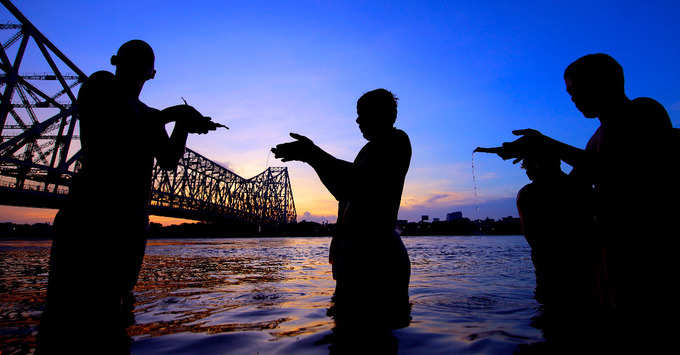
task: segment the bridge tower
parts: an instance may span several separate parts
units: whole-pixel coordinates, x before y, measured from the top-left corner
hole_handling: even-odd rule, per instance
[[[68,194],[73,176],[78,172],[80,152],[77,106],[75,106],[77,90],[88,77],[31,23],[9,0],[0,0],[0,2],[11,15],[10,23],[0,24],[0,205],[52,208],[59,208]],[[248,180],[187,148],[177,169],[167,172],[154,165],[152,200],[149,207],[152,214],[209,221],[236,220],[261,224],[275,224],[296,222],[296,214],[287,167],[272,167]]]
[[[55,207],[60,197],[67,193],[71,178],[78,167],[79,146],[71,144],[77,136],[77,114],[74,109],[75,90],[88,77],[51,42],[8,0],[0,0],[5,8],[14,16],[16,23],[0,24],[0,33],[2,44],[0,48],[0,161],[0,186],[4,203],[42,207]],[[43,72],[24,74],[20,71],[25,67],[35,68]],[[42,61],[34,61],[35,57],[41,57]]]

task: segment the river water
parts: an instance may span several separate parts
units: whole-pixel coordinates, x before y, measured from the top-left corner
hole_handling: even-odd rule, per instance
[[[127,330],[133,339],[132,354],[192,353],[267,354],[327,354],[332,347],[333,320],[326,315],[334,287],[330,266],[327,262],[329,237],[307,238],[194,239],[150,240],[139,282],[135,290],[137,301],[135,312],[136,324]],[[403,237],[412,262],[410,292],[412,322],[408,327],[393,331],[393,337],[401,354],[509,354],[520,344],[541,341],[541,333],[529,324],[539,308],[532,295],[535,284],[529,246],[520,235],[495,237]],[[32,352],[45,294],[50,241],[0,241],[0,353],[7,354]],[[366,295],[367,300],[374,301],[383,295]]]

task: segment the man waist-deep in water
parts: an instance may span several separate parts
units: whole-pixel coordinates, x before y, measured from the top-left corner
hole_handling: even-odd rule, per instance
[[[288,161],[295,160],[304,162],[312,166],[325,186],[339,202],[337,228],[331,243],[329,258],[336,283],[334,315],[337,323],[360,320],[367,326],[383,325],[394,328],[408,324],[409,315],[408,287],[410,276],[410,263],[407,252],[399,236],[394,231],[405,177],[409,167],[411,155],[411,146],[407,134],[394,127],[397,114],[396,98],[386,89],[378,89],[366,93],[357,102],[357,122],[363,135],[368,141],[352,163],[335,158],[318,147],[309,138],[291,133],[296,142],[280,144],[272,149],[276,157]]]
[[[131,292],[137,280],[145,250],[148,219],[147,207],[150,199],[152,171],[154,158],[163,169],[174,169],[183,154],[188,133],[205,133],[216,128],[215,124],[188,105],[174,106],[161,111],[149,107],[138,99],[145,82],[155,76],[153,49],[141,40],[132,40],[122,45],[110,63],[116,66],[115,74],[103,70],[92,74],[80,89],[77,102],[80,124],[82,151],[81,161],[82,167],[74,179],[67,203],[58,213],[54,223],[56,234],[52,245],[46,307],[41,323],[38,351],[42,353],[127,353],[129,344],[124,330],[130,322],[133,299]],[[169,138],[164,127],[168,122],[175,122],[173,133]]]
[[[592,207],[592,189],[560,171],[560,158],[552,152],[545,150],[524,157],[522,164],[531,183],[524,186],[517,195],[517,206],[526,240],[530,246],[536,279],[535,299],[542,305],[540,315],[534,318],[533,324],[542,330],[545,339],[553,343],[572,343],[574,337],[584,338],[589,332],[583,320],[589,318],[598,307],[600,290],[597,285],[600,277],[600,246],[594,242],[594,221]]]
[[[564,243],[580,240],[584,250],[595,247],[601,249],[599,285],[600,312],[602,323],[592,336],[600,342],[599,346],[652,353],[651,348],[661,348],[671,340],[669,327],[660,326],[666,319],[675,319],[674,300],[669,298],[674,292],[676,242],[677,228],[674,223],[679,195],[678,181],[678,146],[668,114],[658,102],[649,98],[638,98],[631,100],[625,95],[623,69],[612,57],[604,54],[591,54],[580,58],[568,66],[564,73],[566,89],[578,110],[587,118],[599,118],[600,125],[587,144],[586,149],[579,149],[545,136],[534,130],[522,130],[513,132],[523,137],[513,142],[505,143],[496,152],[504,158],[533,156],[547,150],[555,152],[557,158],[574,167],[568,177],[576,182],[592,187],[595,202],[581,201],[581,209],[592,209],[595,222],[594,232],[590,241],[572,237]],[[575,256],[574,263],[583,263]],[[584,324],[592,323],[591,319],[585,319]]]

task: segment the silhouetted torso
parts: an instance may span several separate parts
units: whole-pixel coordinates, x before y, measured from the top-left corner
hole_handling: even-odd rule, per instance
[[[379,236],[389,235],[394,231],[405,177],[409,167],[411,155],[411,146],[407,135],[401,130],[395,129],[389,134],[370,142],[364,146],[354,160],[352,175],[347,177],[347,184],[351,185],[348,194],[339,201],[338,222],[339,234],[346,238],[360,238],[356,233],[374,232]],[[374,240],[364,240],[364,244]]]
[[[668,261],[667,249],[659,246],[658,241],[673,237],[672,215],[678,210],[672,207],[677,201],[677,166],[677,153],[673,148],[671,122],[664,108],[657,102],[648,98],[639,98],[629,102],[621,108],[619,115],[603,122],[588,143],[585,150],[597,155],[597,166],[575,166],[572,175],[580,178],[584,177],[594,185],[597,199],[596,214],[608,251],[609,274],[617,294],[616,306],[628,308],[642,301],[639,297],[649,300],[658,296],[653,290],[667,283],[657,278],[666,273]],[[659,281],[646,289],[637,282],[652,279]],[[645,241],[649,237],[654,239]]]
[[[522,137],[513,142],[504,143],[503,147],[480,150],[499,153],[504,159],[512,157],[521,158],[547,150],[558,152],[559,159],[574,167],[569,178],[594,189],[594,203],[583,199],[576,208],[592,208],[595,221],[594,236],[601,241],[600,298],[604,303],[600,310],[604,316],[598,343],[603,349],[645,353],[656,353],[652,348],[664,348],[671,338],[667,327],[661,326],[665,319],[676,319],[674,292],[675,265],[674,261],[677,257],[676,227],[677,202],[680,198],[678,180],[678,137],[664,108],[657,102],[648,98],[629,100],[625,94],[623,68],[609,55],[598,53],[584,56],[569,64],[564,73],[566,89],[577,109],[587,118],[598,118],[601,124],[588,143],[585,151],[545,136],[531,128],[512,132]]]
[[[55,235],[51,253],[47,305],[47,310],[41,322],[41,351],[68,351],[74,353],[85,353],[92,342],[115,353],[127,353],[129,344],[125,329],[132,321],[132,300],[127,298],[135,284],[144,253],[146,238],[145,231],[148,222],[147,207],[150,193],[155,144],[162,133],[163,126],[155,114],[156,110],[148,107],[135,98],[124,98],[112,73],[101,71],[93,74],[81,87],[77,103],[79,111],[82,151],[80,171],[74,178],[68,201],[55,218]],[[96,324],[87,324],[87,313],[96,314]],[[74,339],[81,336],[87,339],[79,343]]]
[[[336,232],[331,242],[329,256],[336,287],[333,299],[334,303],[327,312],[336,321],[336,333],[349,334],[343,330],[351,329],[355,334],[357,329],[377,328],[386,334],[393,329],[407,326],[410,321],[410,307],[408,295],[408,288],[410,277],[410,263],[407,251],[395,227],[404,181],[411,159],[411,146],[407,134],[394,127],[397,117],[397,98],[388,90],[381,88],[364,93],[357,101],[357,123],[364,138],[368,140],[353,162],[337,159],[317,146],[307,137],[294,133],[289,135],[297,141],[277,145],[271,152],[284,161],[302,161],[313,167],[324,185],[339,203]]]
[[[562,175],[554,179],[535,181],[523,187],[518,194],[517,202],[525,236],[532,250],[532,259],[536,274],[536,299],[549,306],[571,309],[584,306],[593,299],[593,270],[599,250],[597,241],[592,233],[592,213],[589,202],[593,200],[587,187],[576,184],[567,176]]]
[[[598,230],[603,240],[605,269],[602,281],[607,308],[613,310],[610,329],[615,346],[622,346],[629,339],[636,339],[633,347],[647,348],[650,344],[642,339],[656,337],[663,339],[654,345],[667,344],[670,334],[666,327],[659,326],[668,318],[675,319],[678,314],[674,309],[674,284],[670,281],[676,278],[677,239],[678,185],[678,151],[673,139],[671,122],[664,108],[657,102],[648,98],[639,98],[629,102],[621,108],[618,116],[604,122],[588,143],[586,151],[597,155],[597,166],[575,167],[572,176],[585,177],[594,184],[596,194],[595,215],[598,222]]]
[[[78,102],[80,113],[81,140],[83,149],[82,170],[74,181],[70,208],[96,208],[98,215],[105,211],[109,218],[118,220],[125,223],[130,222],[145,223],[146,211],[150,197],[153,162],[158,139],[163,136],[164,126],[158,118],[157,110],[149,107],[134,97],[126,98],[116,89],[116,81],[111,73],[101,71],[93,74],[80,90]]]
[[[591,181],[594,185],[598,193],[602,194],[603,203],[608,203],[608,199],[614,199],[622,189],[629,189],[646,181],[654,181],[668,166],[668,158],[674,154],[669,151],[672,135],[670,118],[663,107],[657,102],[648,98],[639,98],[629,102],[621,107],[619,116],[604,121],[591,138],[586,147],[586,151],[597,154],[598,166],[575,166],[571,176],[581,177],[585,176],[586,180]],[[662,165],[647,169],[640,167],[631,168],[631,164],[647,164],[658,163]],[[648,194],[647,196],[632,196],[636,198],[654,198]]]
[[[541,330],[546,341],[545,345],[553,350],[538,353],[554,353],[555,348],[568,354],[579,348],[578,344],[597,338],[600,306],[601,302],[599,281],[602,273],[601,242],[594,230],[592,187],[561,172],[560,160],[556,153],[550,150],[524,158],[523,166],[532,182],[526,185],[518,192],[517,205],[525,237],[531,248],[531,255],[536,277],[535,299],[541,304],[539,313],[533,319],[532,325]]]
[[[80,119],[81,151],[79,171],[73,180],[68,199],[55,218],[55,236],[51,250],[46,310],[43,314],[39,334],[38,351],[54,353],[91,353],[93,347],[109,353],[128,353],[129,342],[125,328],[134,322],[133,310],[134,298],[132,291],[138,277],[145,251],[148,221],[147,208],[150,199],[152,171],[155,157],[160,169],[168,170],[175,169],[184,152],[187,136],[191,133],[204,134],[224,126],[213,122],[188,104],[172,106],[160,111],[147,106],[138,99],[144,84],[155,77],[155,56],[150,45],[142,40],[132,40],[123,44],[111,59],[111,64],[116,67],[115,75],[104,70],[92,74],[80,89],[75,109]],[[176,123],[169,137],[164,126],[171,121]],[[93,313],[98,322],[88,325]]]
[[[406,318],[408,313],[408,286],[410,274],[410,264],[407,253],[400,238],[394,231],[405,177],[410,163],[411,148],[408,136],[401,130],[393,129],[390,133],[369,142],[363,147],[345,176],[338,176],[340,184],[347,185],[337,191],[345,191],[336,195],[339,201],[337,232],[332,241],[331,248],[331,260],[333,264],[333,274],[337,282],[336,295],[336,305],[346,313],[350,309],[360,311],[369,308],[385,317],[387,312],[390,316]]]

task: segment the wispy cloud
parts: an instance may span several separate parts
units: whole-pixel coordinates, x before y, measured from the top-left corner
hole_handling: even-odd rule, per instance
[[[485,181],[482,191],[475,196],[471,168],[466,162],[452,164],[433,164],[429,166],[417,167],[409,172],[402,199],[399,216],[401,219],[418,220],[423,215],[444,218],[446,214],[455,211],[463,211],[468,218],[483,218],[488,216],[494,218],[515,214],[514,201],[517,187],[507,185],[497,180],[502,180],[498,173],[494,171],[489,171],[477,177],[479,181]]]
[[[436,195],[431,197],[426,200],[427,203],[435,203],[436,201],[448,198],[451,195],[447,194],[438,194]]]

